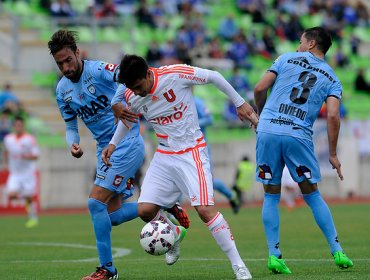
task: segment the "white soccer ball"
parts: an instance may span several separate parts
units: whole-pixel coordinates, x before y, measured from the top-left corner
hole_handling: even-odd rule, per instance
[[[152,255],[162,255],[171,249],[174,243],[175,239],[174,234],[170,227],[167,223],[157,220],[159,221],[152,221],[146,224],[143,228],[140,235],[140,243],[143,249],[148,253]]]

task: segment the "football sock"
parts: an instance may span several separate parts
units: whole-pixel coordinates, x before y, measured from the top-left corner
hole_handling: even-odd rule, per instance
[[[159,210],[157,214],[152,220],[153,221],[154,221],[158,220],[163,221],[170,225],[171,228],[174,234],[175,239],[175,241],[178,235],[178,231],[177,227],[167,216],[162,209],[160,210]]]
[[[332,253],[339,251],[343,251],[339,243],[336,230],[332,216],[329,208],[326,203],[323,199],[318,189],[317,191],[311,193],[307,195],[302,195],[305,201],[311,209],[314,216],[316,222],[325,236],[330,246],[331,252]]]
[[[230,200],[232,198],[232,194],[231,190],[227,187],[223,181],[219,179],[213,179],[213,185],[214,189],[221,193],[225,196]]]
[[[26,208],[28,215],[29,219],[36,219],[38,218],[37,215],[36,203],[32,202],[30,204],[27,200],[26,203]]]
[[[278,205],[280,201],[281,194],[274,194],[264,193],[264,200],[262,210],[262,218],[266,237],[267,241],[269,256],[273,255],[279,258],[281,256],[281,252],[279,248],[279,241],[280,237],[279,226],[279,212]]]
[[[226,254],[230,261],[232,265],[245,266],[245,265],[239,254],[235,244],[234,239],[229,226],[227,222],[224,218],[222,214],[218,212],[215,217],[206,224],[208,228],[211,232],[213,236],[217,243],[220,247]]]
[[[97,249],[101,267],[103,266],[112,273],[115,273],[115,268],[113,264],[112,256],[111,241],[111,222],[108,213],[107,208],[107,204],[92,198],[88,198],[88,206],[93,224],[95,233]]]
[[[109,214],[110,219],[113,226],[116,226],[128,221],[129,221],[138,217],[138,206],[137,202],[128,202],[122,204],[121,208]]]

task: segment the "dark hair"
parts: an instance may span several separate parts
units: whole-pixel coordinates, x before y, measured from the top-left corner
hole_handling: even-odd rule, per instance
[[[147,72],[149,68],[147,63],[146,62],[142,57],[135,55],[125,55],[122,59],[119,68],[120,69],[118,77],[118,82],[122,84],[126,85],[126,87],[130,88],[137,80],[146,78]]]
[[[61,50],[66,47],[69,47],[74,53],[77,50],[78,34],[76,31],[63,30],[59,30],[53,34],[49,42],[48,43],[48,47],[50,51],[50,54],[54,56],[55,54]]]
[[[14,121],[20,121],[24,123],[25,121],[24,117],[20,116],[22,115],[18,115],[14,117]]]
[[[331,46],[332,44],[332,40],[331,36],[328,31],[321,27],[312,27],[314,28],[309,28],[304,31],[304,37],[308,40],[315,40],[317,44],[317,48],[325,55]]]

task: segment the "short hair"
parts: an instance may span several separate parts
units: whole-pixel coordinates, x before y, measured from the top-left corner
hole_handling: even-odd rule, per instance
[[[23,116],[19,115],[18,115],[14,117],[14,121],[21,121],[23,124],[25,122],[25,118]]]
[[[140,79],[144,79],[146,77],[149,67],[145,60],[141,57],[136,55],[125,55],[122,59],[119,68],[120,69],[118,77],[118,82],[125,85],[129,88],[138,80]]]
[[[304,37],[308,40],[315,40],[317,44],[317,48],[325,55],[330,48],[332,44],[332,40],[331,36],[327,30],[321,27],[312,27],[314,28],[309,28],[304,31]]]
[[[48,43],[48,47],[51,55],[55,56],[54,55],[61,50],[66,47],[70,48],[73,52],[76,52],[77,48],[78,36],[78,32],[74,31],[66,30],[61,29],[63,30],[59,30],[53,34],[49,42]]]

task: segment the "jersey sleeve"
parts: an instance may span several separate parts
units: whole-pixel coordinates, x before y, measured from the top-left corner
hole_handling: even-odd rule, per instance
[[[342,93],[343,89],[341,83],[337,77],[336,80],[334,83],[333,82],[329,90],[327,98],[328,97],[332,96],[338,98],[340,101],[342,98]]]
[[[111,101],[111,104],[112,106],[123,101],[124,99],[124,93],[127,88],[123,84],[119,84],[119,85],[114,96]]]
[[[101,61],[97,61],[91,66],[93,67],[89,67],[91,72],[93,72],[93,76],[98,78],[99,79],[104,80],[108,82],[117,82],[118,73],[119,69],[118,65]]]
[[[288,54],[283,54],[276,58],[272,65],[268,70],[270,72],[275,73],[276,77],[280,71],[283,64],[286,59],[286,55]]]

